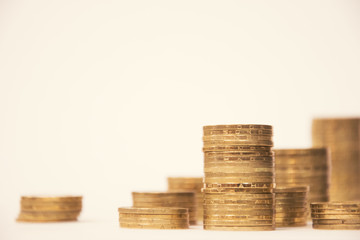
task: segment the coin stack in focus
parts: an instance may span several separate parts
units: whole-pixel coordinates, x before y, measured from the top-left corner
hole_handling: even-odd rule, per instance
[[[307,226],[308,209],[308,205],[307,196],[309,189],[308,185],[305,187],[277,187],[274,189],[275,195],[275,212],[276,210],[275,217],[276,227],[284,227]]]
[[[76,221],[81,211],[82,207],[82,196],[46,197],[34,196],[21,196],[21,211],[16,221],[27,222],[46,222],[69,221]]]
[[[274,230],[275,225],[274,218],[274,198],[273,194],[274,180],[274,170],[273,153],[271,149],[273,145],[272,138],[272,126],[266,125],[216,125],[203,127],[204,134],[203,138],[204,144],[204,170],[205,174],[203,191],[204,193],[204,229],[209,230]]]
[[[316,201],[328,201],[329,173],[329,155],[326,148],[311,148],[307,149],[274,149],[275,157],[275,181],[278,187],[282,187],[291,186],[295,187],[300,186],[308,186],[310,187],[308,199],[309,199],[309,203]]]
[[[173,192],[179,192],[183,191],[187,192],[191,192],[191,191],[195,192],[195,196],[197,205],[197,220],[198,222],[202,222],[203,218],[203,194],[201,191],[203,184],[203,178],[201,177],[169,177],[167,178],[168,186],[168,191]]]
[[[360,230],[360,202],[315,202],[311,204],[311,213],[313,224],[313,229],[336,230]]]
[[[118,208],[119,214],[120,227],[127,228],[150,229],[185,229],[189,228],[189,216],[188,209],[182,208],[138,208],[135,207],[131,208]]]
[[[330,201],[353,201],[360,200],[360,188],[355,186],[360,186],[360,118],[340,118],[338,119],[314,119],[312,125],[312,139],[314,147],[329,147],[331,154],[331,170]]]
[[[197,211],[195,197],[195,192],[132,192],[133,202],[133,207],[144,208],[156,208],[163,207],[180,208],[184,208],[188,209],[189,213],[189,221],[190,225],[194,225],[197,223],[196,218]]]

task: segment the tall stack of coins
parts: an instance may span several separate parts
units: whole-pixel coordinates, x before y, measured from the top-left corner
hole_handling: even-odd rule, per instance
[[[203,138],[204,144],[204,170],[205,174],[203,191],[204,193],[204,229],[209,230],[273,230],[275,222],[273,217],[274,209],[273,187],[274,185],[274,171],[273,154],[271,148],[273,146],[272,137],[272,126],[266,125],[217,125],[203,127],[204,134]]]
[[[189,228],[189,216],[188,209],[180,208],[119,208],[119,217],[120,227],[125,228],[150,229],[185,229]]]
[[[77,196],[47,197],[33,196],[21,196],[21,211],[16,221],[27,222],[47,222],[70,221],[76,221],[81,211],[82,207],[82,196]]]
[[[326,148],[311,148],[307,149],[280,149],[274,150],[275,156],[275,180],[278,187],[289,186],[310,186],[309,195],[309,202],[320,201],[328,201],[329,173],[329,155]]]
[[[313,224],[313,229],[336,230],[360,230],[360,201],[356,202],[317,202],[311,203],[311,213]]]
[[[132,192],[133,202],[133,206],[139,208],[157,208],[161,207],[184,208],[188,209],[189,213],[189,224],[193,225],[197,224],[196,217],[197,212],[195,197],[195,192]]]
[[[203,220],[203,194],[201,190],[203,186],[203,178],[201,177],[168,177],[167,182],[168,180],[168,191],[173,192],[179,192],[183,191],[187,192],[191,192],[191,191],[195,192],[195,196],[197,205],[197,221],[199,222]]]
[[[275,192],[275,206],[276,212],[275,217],[276,227],[284,227],[307,226],[308,209],[308,205],[307,196],[309,189],[308,185],[307,187],[276,187]]]
[[[331,152],[331,163],[332,167],[331,172],[330,199],[332,201],[349,201],[360,200],[360,188],[355,186],[360,186],[360,118],[344,118],[342,119],[314,119],[312,125],[312,139],[314,147],[328,147]]]

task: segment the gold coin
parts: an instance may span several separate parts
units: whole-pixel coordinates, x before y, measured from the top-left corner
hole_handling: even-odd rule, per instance
[[[205,188],[270,188],[274,187],[274,185],[273,183],[269,183],[263,182],[265,183],[260,182],[256,182],[258,183],[236,183],[218,184],[213,184],[209,183],[209,184],[206,183],[204,184]]]
[[[203,126],[203,130],[205,131],[210,130],[228,130],[233,129],[240,130],[238,129],[255,130],[271,130],[272,132],[272,126],[270,125],[251,124],[250,124],[232,124],[228,125],[211,125]]]
[[[81,205],[74,206],[60,205],[55,205],[51,206],[47,205],[41,206],[43,205],[22,205],[21,208],[22,211],[29,211],[27,212],[34,211],[79,211],[83,208],[82,207]]]
[[[300,227],[307,226],[307,222],[305,221],[306,222],[293,223],[289,223],[277,222],[275,223],[276,227],[276,228],[287,227]]]
[[[142,214],[124,213],[119,213],[119,217],[124,219],[129,218],[142,218],[159,219],[188,219],[190,215],[186,214]]]
[[[118,210],[120,214],[124,213],[135,214],[188,214],[188,212],[189,212],[187,208],[145,208],[127,207],[121,207],[123,208],[118,208]]]
[[[273,216],[275,210],[271,209],[230,209],[222,208],[224,209],[218,208],[204,208],[204,216],[207,215],[240,215],[245,217],[262,216]]]
[[[206,183],[211,184],[209,183],[216,184],[221,184],[246,182],[263,182],[274,183],[275,181],[274,177],[206,177],[204,181]]]
[[[214,220],[204,219],[204,224],[207,225],[222,225],[241,226],[247,226],[252,225],[256,226],[257,225],[273,225],[273,220]]]
[[[71,221],[76,220],[80,213],[79,211],[59,212],[26,212],[22,211],[19,215],[17,221],[32,221],[36,222],[37,221],[41,222],[50,221]]]
[[[205,193],[254,193],[258,194],[263,193],[270,193],[272,192],[272,188],[207,188],[202,190]]]
[[[273,201],[272,199],[268,200],[236,200],[228,199],[210,200],[206,200],[206,198],[203,202],[203,203],[208,205],[215,204],[238,204],[242,205],[246,204],[261,205],[265,204],[269,205],[273,205]]]
[[[312,225],[314,229],[331,230],[360,230],[360,224],[353,224],[343,225],[345,224],[337,225],[319,224],[314,224]]]
[[[121,223],[136,224],[136,223],[141,224],[172,224],[177,225],[181,224],[185,225],[189,224],[189,220],[187,219],[160,219],[142,218],[119,218],[119,222]]]
[[[254,158],[255,161],[259,156],[261,161],[262,160],[269,160],[269,157],[271,161],[274,160],[273,155],[274,155],[270,148],[264,149],[258,150],[260,149],[249,149],[249,146],[248,149],[245,148],[239,151],[210,151],[204,152],[204,160],[209,159],[222,160],[226,161],[226,160],[230,161],[232,160]],[[263,157],[265,159],[261,159]]]
[[[275,218],[289,218],[300,217],[304,217],[308,216],[308,212],[306,211],[302,212],[276,212],[275,216],[277,217]]]
[[[204,204],[203,207],[205,209],[216,209],[233,210],[237,210],[241,209],[245,210],[250,209],[273,209],[275,205],[271,204],[258,204],[254,205],[250,204]]]
[[[313,219],[313,224],[337,224],[359,224],[360,226],[360,218],[358,219]]]
[[[232,141],[253,141],[264,140],[271,141],[272,139],[272,135],[266,135],[250,134],[252,135],[246,134],[232,134],[230,135],[204,135],[202,139],[204,142],[215,141],[225,141],[223,142]]]
[[[311,208],[347,208],[355,208],[360,209],[360,202],[356,201],[349,201],[345,202],[313,202],[309,205],[311,205]]]
[[[232,226],[222,225],[224,226],[216,225],[205,225],[203,226],[204,230],[209,230],[228,231],[266,231],[275,230],[275,227],[273,226],[265,225],[259,226],[261,225],[255,226]]]
[[[218,129],[208,130],[210,129],[203,130],[204,136],[208,136],[229,135],[270,135],[272,136],[272,130],[270,129],[240,129],[232,128],[234,129],[228,128],[226,129]]]
[[[195,193],[193,192],[132,192],[133,197],[141,197],[145,198],[154,197],[154,198],[159,197],[191,197],[195,196]]]
[[[233,141],[204,141],[203,144],[203,150],[206,151],[212,151],[215,149],[219,149],[219,147],[224,148],[227,150],[230,149],[236,150],[240,148],[238,147],[244,145],[264,146],[272,147],[273,145],[273,141],[269,140],[242,140],[244,141],[239,140]]]
[[[270,193],[263,193],[259,194],[249,193],[205,193],[204,195],[204,199],[233,199],[238,200],[236,199],[243,200],[265,200],[274,199],[274,194]]]
[[[279,186],[274,189],[275,193],[292,193],[296,192],[305,193],[309,191],[309,186],[305,186],[291,187],[290,187]]]
[[[203,147],[203,151],[206,152],[235,152],[233,151],[240,152],[248,152],[253,151],[258,155],[263,154],[263,152],[270,152],[267,154],[270,154],[271,150],[271,146],[261,146],[249,144],[245,145],[215,145]]]
[[[205,170],[205,181],[210,178],[247,178],[249,179],[254,178],[252,179],[261,178],[272,178],[274,183],[275,175],[273,172],[244,172],[229,172],[221,171],[221,169],[218,169],[219,172],[207,172],[207,170]]]
[[[315,214],[322,214],[341,215],[360,215],[360,209],[351,210],[350,208],[349,210],[347,209],[340,210],[334,209],[324,209],[314,208],[316,209],[311,209],[311,212]]]
[[[204,215],[204,219],[215,220],[271,220],[273,219],[273,215],[272,214],[268,215],[258,215],[254,216],[244,215],[226,215],[212,214],[210,215]]]
[[[186,224],[148,224],[128,223],[120,223],[120,227],[125,228],[145,229],[188,229],[190,225]]]
[[[340,219],[344,220],[353,219],[360,219],[360,215],[347,215],[349,214],[344,215],[336,214],[337,215],[329,214],[317,214],[311,213],[311,217],[314,219]]]
[[[60,202],[77,202],[82,201],[82,196],[22,196],[21,198],[21,202]]]
[[[299,156],[308,155],[312,156],[319,155],[326,155],[327,153],[327,149],[325,148],[309,148],[305,149],[275,149],[273,150],[276,156]]]

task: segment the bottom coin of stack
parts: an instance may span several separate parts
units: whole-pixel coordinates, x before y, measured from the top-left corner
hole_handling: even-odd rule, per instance
[[[132,192],[133,200],[133,207],[144,208],[161,208],[165,207],[176,208],[184,208],[188,209],[189,215],[189,221],[190,225],[194,225],[197,223],[196,218],[196,210],[197,210],[195,198],[195,192]]]
[[[308,208],[307,203],[308,205],[307,194],[308,196],[309,187],[278,187],[274,189],[275,195],[275,219],[276,227],[285,227],[306,226],[307,224]]]
[[[81,211],[82,207],[82,197],[80,196],[45,197],[35,196],[22,196],[21,199],[21,211],[16,221],[27,222],[47,222],[70,221],[76,221]]]
[[[314,229],[335,230],[360,230],[360,202],[315,202],[310,204],[311,208],[311,215]]]
[[[138,208],[134,207],[132,208],[118,208],[119,214],[120,227],[125,228],[148,229],[189,229],[189,216],[188,209],[180,208]]]

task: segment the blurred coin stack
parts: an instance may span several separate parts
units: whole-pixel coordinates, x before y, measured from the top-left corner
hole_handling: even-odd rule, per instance
[[[351,201],[360,200],[360,188],[355,186],[360,186],[360,118],[341,118],[339,119],[314,119],[312,125],[312,139],[314,147],[328,147],[331,152],[331,174],[330,197],[330,201]]]
[[[313,224],[313,229],[336,230],[360,230],[360,202],[315,202],[311,204],[311,213]]]
[[[274,189],[275,195],[275,210],[276,212],[275,217],[276,227],[284,227],[307,226],[308,209],[308,205],[307,196],[309,189],[308,185],[305,187],[277,187]]]
[[[196,220],[197,212],[195,194],[194,192],[132,192],[133,202],[133,207],[142,208],[160,208],[164,207],[179,208],[184,208],[188,209],[189,215],[189,221],[190,225],[194,225],[198,222]]]
[[[316,201],[328,201],[329,173],[329,155],[326,148],[311,148],[307,149],[274,149],[275,157],[275,181],[278,187],[282,187],[291,186],[295,187],[300,186],[308,186],[310,187],[308,199],[309,199],[309,203]]]
[[[203,194],[201,190],[203,186],[203,178],[201,177],[168,177],[167,181],[168,183],[168,191],[171,192],[189,192],[193,191],[195,194],[196,201],[197,205],[197,220],[198,222],[202,222],[203,218]]]
[[[205,174],[203,191],[204,193],[204,229],[209,230],[273,230],[275,226],[274,217],[274,198],[273,194],[274,180],[274,167],[272,147],[272,126],[266,125],[217,125],[203,127],[204,134],[203,138],[204,144],[204,170]]]
[[[81,211],[82,207],[82,197],[80,196],[47,197],[33,196],[21,196],[21,211],[16,221],[27,222],[47,222],[70,221],[76,221]]]
[[[138,208],[135,207],[131,208],[118,208],[119,214],[120,227],[125,228],[150,229],[185,229],[189,228],[189,216],[188,209],[180,208]]]

